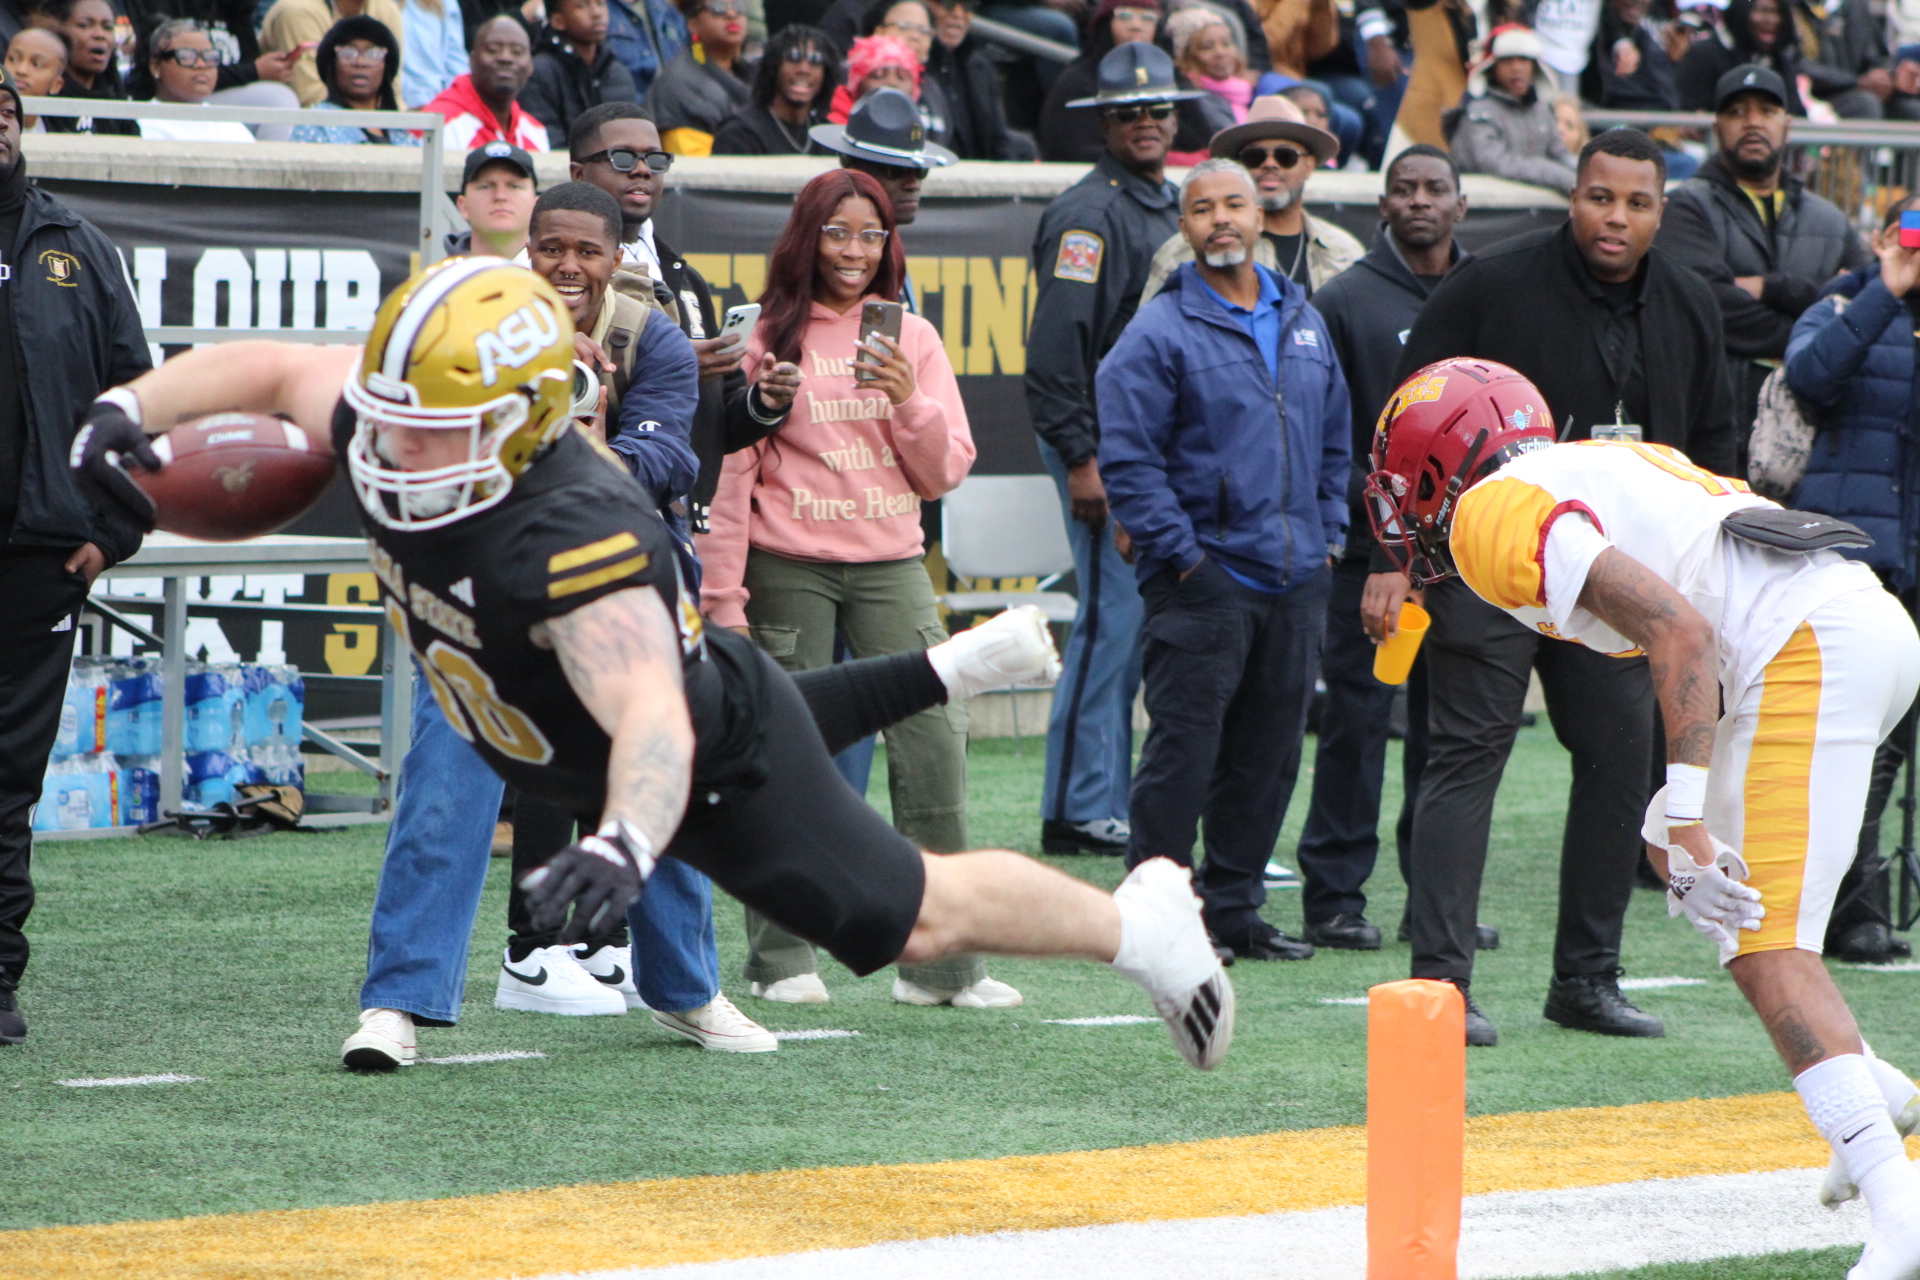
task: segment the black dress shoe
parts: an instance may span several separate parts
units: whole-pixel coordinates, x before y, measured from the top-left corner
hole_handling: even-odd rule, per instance
[[[1475,925],[1475,951],[1491,951],[1498,950],[1500,946],[1500,935],[1497,929],[1483,925]],[[1398,941],[1404,943],[1410,941],[1410,922],[1403,916],[1396,935]]]
[[[0,1044],[14,1045],[23,1044],[27,1033],[26,1023],[18,1009],[16,993],[12,990],[0,990]]]
[[[1362,951],[1375,951],[1380,949],[1382,941],[1379,929],[1358,913],[1341,913],[1325,921],[1307,924],[1304,930],[1305,940],[1318,947]]]
[[[1316,950],[1312,944],[1289,936],[1265,921],[1259,921],[1242,933],[1223,935],[1218,940],[1227,946],[1237,958],[1252,960],[1281,960],[1290,961],[1311,959]]]
[[[1547,1020],[1567,1028],[1605,1035],[1647,1038],[1664,1038],[1665,1030],[1662,1020],[1640,1010],[1623,996],[1618,985],[1620,970],[1611,973],[1554,978],[1543,1011]]]
[[[1826,946],[1824,954],[1835,959],[1855,963],[1885,963],[1894,958],[1894,938],[1888,926],[1882,923],[1867,921],[1844,930]]]
[[[1113,828],[1110,822],[1077,823],[1058,819],[1044,819],[1041,840],[1043,852],[1054,856],[1074,855],[1122,856],[1127,851],[1126,838],[1113,838],[1108,832]]]
[[[1495,1047],[1498,1042],[1497,1030],[1470,994],[1469,982],[1455,981],[1454,985],[1460,989],[1465,1003],[1465,1035],[1467,1047]]]

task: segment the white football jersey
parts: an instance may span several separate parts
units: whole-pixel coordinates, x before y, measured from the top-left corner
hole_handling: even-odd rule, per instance
[[[1679,592],[1713,625],[1718,642],[1722,684],[1736,698],[1811,611],[1843,593],[1880,586],[1871,571],[1831,550],[1795,554],[1760,547],[1723,533],[1720,522],[1737,510],[1774,504],[1752,493],[1745,483],[1700,469],[1671,447],[1618,441],[1585,441],[1554,446],[1521,456],[1461,495],[1449,541],[1460,576],[1478,595],[1540,633],[1618,656],[1635,656],[1640,650],[1578,604],[1592,562],[1610,546],[1639,562]]]

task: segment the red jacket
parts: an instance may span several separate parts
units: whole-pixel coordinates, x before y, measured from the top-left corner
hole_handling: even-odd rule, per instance
[[[444,136],[445,148],[452,154],[466,152],[502,138],[496,116],[474,88],[470,74],[462,74],[423,109],[443,115],[449,121]],[[546,128],[514,102],[510,106],[511,137],[503,139],[529,152],[545,152],[551,148]]]

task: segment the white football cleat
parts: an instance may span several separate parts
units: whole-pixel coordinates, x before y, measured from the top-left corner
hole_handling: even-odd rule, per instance
[[[712,1002],[699,1008],[679,1013],[653,1011],[653,1018],[662,1028],[688,1039],[708,1050],[741,1053],[775,1052],[780,1046],[776,1037],[744,1014],[722,994],[717,994]]]
[[[644,1009],[648,1007],[638,992],[630,970],[632,962],[630,948],[607,944],[588,952],[582,944],[572,949],[579,965],[605,987],[620,993],[627,1009]]]
[[[988,976],[959,990],[930,989],[896,976],[891,993],[894,1001],[908,1005],[925,1006],[950,1005],[957,1008],[980,1009],[1014,1008],[1024,1004],[1024,998],[1018,990]]]
[[[1053,687],[1061,674],[1061,664],[1043,613],[1033,605],[1014,607],[928,650],[928,658],[953,699],[965,699],[981,693],[1015,687],[1038,688]]]
[[[346,1039],[342,1049],[343,1064],[349,1069],[359,1071],[387,1071],[413,1065],[417,1058],[416,1031],[411,1015],[401,1011],[378,1007],[363,1010],[359,1015],[360,1029]]]
[[[1920,1280],[1920,1222],[1898,1223],[1898,1229],[1891,1231],[1883,1230],[1876,1223],[1859,1260],[1848,1272],[1848,1280]]]
[[[523,960],[515,962],[508,951],[504,956],[494,1002],[495,1008],[573,1016],[624,1016],[628,1006],[620,991],[603,985],[583,968],[568,946],[554,945],[532,950]]]
[[[808,1004],[822,1004],[830,1002],[830,995],[817,973],[806,973],[765,984],[754,982],[750,983],[750,994],[755,997],[781,1003]]]
[[[1191,871],[1165,858],[1152,858],[1135,868],[1112,895],[1121,915],[1121,943],[1112,967],[1145,988],[1183,1058],[1196,1070],[1211,1070],[1223,1059],[1231,1043],[1235,1013],[1235,994],[1202,922],[1200,902],[1191,889]]]

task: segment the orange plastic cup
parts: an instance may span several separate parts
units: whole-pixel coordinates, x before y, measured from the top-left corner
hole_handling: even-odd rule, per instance
[[[1430,622],[1430,616],[1418,605],[1408,601],[1402,605],[1399,616],[1397,634],[1376,649],[1373,671],[1375,678],[1385,684],[1398,685],[1406,682]]]

